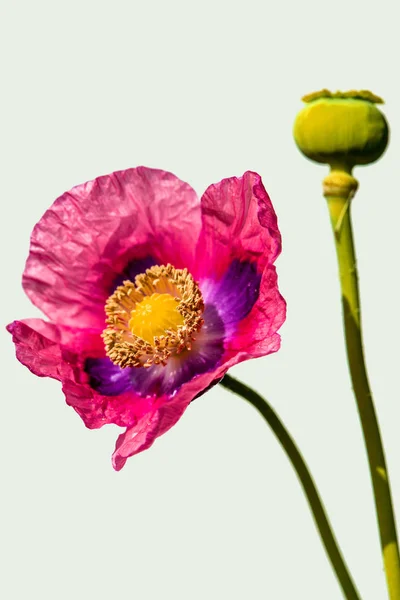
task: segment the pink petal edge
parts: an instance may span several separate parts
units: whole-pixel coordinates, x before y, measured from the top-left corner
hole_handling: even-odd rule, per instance
[[[202,228],[198,243],[196,271],[195,276],[200,277],[206,275],[211,270],[209,265],[213,265],[213,273],[215,277],[221,277],[233,259],[250,260],[257,265],[258,272],[262,272],[267,264],[273,263],[281,251],[281,237],[278,227],[276,215],[269,197],[258,174],[248,171],[242,177],[225,179],[208,187],[201,199],[202,219]]]
[[[84,327],[101,327],[104,322],[104,304],[113,282],[130,260],[151,255],[162,264],[169,262],[175,266],[191,268],[194,259],[195,243],[199,235],[201,223],[199,199],[192,188],[172,174],[161,170],[140,167],[113,173],[77,186],[57,199],[34,228],[31,238],[30,252],[23,276],[23,286],[30,299],[51,321],[65,325]]]

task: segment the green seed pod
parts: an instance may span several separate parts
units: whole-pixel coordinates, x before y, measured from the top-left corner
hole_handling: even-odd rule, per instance
[[[382,155],[388,143],[389,131],[387,121],[376,105],[384,101],[368,91],[331,92],[325,90],[307,95],[301,99],[307,104],[297,115],[294,125],[294,139],[301,152],[309,158],[317,162],[329,164],[333,169],[338,169],[350,172],[355,165],[361,165],[373,162]]]

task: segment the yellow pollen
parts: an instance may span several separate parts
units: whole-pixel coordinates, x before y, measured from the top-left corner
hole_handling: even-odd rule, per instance
[[[131,312],[131,317],[129,321],[128,326],[132,334],[136,335],[150,344],[154,344],[154,337],[164,335],[167,331],[176,332],[179,326],[183,326],[184,322],[184,317],[178,312],[178,299],[168,294],[153,293],[152,295],[139,302]]]
[[[203,324],[202,314],[204,309],[203,298],[198,285],[186,269],[176,269],[168,264],[164,266],[154,266],[137,276],[134,283],[128,280],[124,281],[107,300],[105,307],[106,317],[106,328],[102,334],[107,355],[113,362],[121,367],[149,367],[154,364],[165,365],[170,356],[191,350],[192,343]]]

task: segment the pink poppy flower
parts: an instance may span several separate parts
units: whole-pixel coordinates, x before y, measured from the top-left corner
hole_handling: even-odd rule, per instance
[[[118,438],[113,456],[113,468],[120,470],[129,457],[150,447],[155,439],[176,423],[192,400],[222,378],[229,368],[241,361],[277,351],[281,342],[277,331],[285,319],[285,303],[278,290],[274,262],[280,251],[281,242],[275,214],[259,175],[248,171],[240,178],[229,178],[209,187],[200,201],[190,186],[168,172],[140,167],[104,176],[74,188],[57,199],[33,230],[30,251],[23,277],[23,286],[30,299],[48,317],[49,322],[38,319],[15,321],[7,327],[15,342],[17,359],[37,375],[52,377],[61,381],[67,403],[75,409],[88,428],[97,428],[111,422],[127,429]]]

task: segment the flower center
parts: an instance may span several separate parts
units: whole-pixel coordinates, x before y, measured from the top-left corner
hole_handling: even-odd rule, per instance
[[[154,293],[137,304],[134,310],[131,311],[131,317],[128,324],[131,333],[141,338],[150,344],[154,344],[154,338],[163,335],[167,330],[176,332],[179,326],[184,326],[184,317],[178,310],[178,300],[169,294],[164,294]]]
[[[202,313],[205,307],[199,287],[187,270],[176,269],[169,264],[165,266],[154,266],[135,278],[135,284],[128,280],[123,282],[108,299],[105,306],[107,328],[102,333],[107,355],[116,364],[122,367],[149,367],[153,364],[165,364],[169,356],[191,349],[191,344],[195,339],[194,335],[203,325]]]

